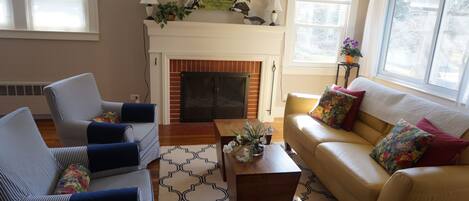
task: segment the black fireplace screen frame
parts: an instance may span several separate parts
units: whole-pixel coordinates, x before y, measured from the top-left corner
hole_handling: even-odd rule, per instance
[[[181,78],[180,93],[181,91],[180,100],[180,122],[209,122],[214,120],[212,119],[224,119],[228,118],[230,119],[237,118],[242,119],[247,118],[248,107],[249,89],[250,73],[243,73],[221,72],[187,72],[183,71],[181,74]],[[212,92],[214,97],[212,101],[211,116],[210,118],[200,117],[187,117],[186,112],[186,105],[185,103],[187,91],[186,93],[187,87],[186,87],[187,78],[196,77],[196,76],[203,77],[210,77],[213,81],[213,89],[207,89],[207,92]],[[217,113],[217,100],[219,92],[219,86],[222,78],[244,78],[244,103],[243,101],[244,109],[243,114],[238,117],[233,117],[229,115],[224,116]]]

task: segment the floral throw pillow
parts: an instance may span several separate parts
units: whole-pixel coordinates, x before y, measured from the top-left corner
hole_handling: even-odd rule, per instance
[[[104,112],[103,114],[99,116],[94,118],[93,120],[94,122],[103,123],[118,123],[120,122],[119,117],[115,112]]]
[[[422,156],[428,148],[434,137],[434,136],[401,119],[397,123],[389,134],[375,146],[370,155],[376,161],[385,168],[388,173],[392,174],[396,171],[402,169],[413,167]]]
[[[327,87],[318,104],[309,114],[314,118],[319,120],[334,128],[340,128],[346,117],[353,104],[355,97],[338,91],[333,90],[329,87]]]
[[[64,170],[56,186],[56,188],[54,194],[58,195],[63,194],[72,194],[76,193],[85,192],[88,190],[90,182],[90,171],[85,167],[81,165],[77,164],[71,164],[69,167]]]

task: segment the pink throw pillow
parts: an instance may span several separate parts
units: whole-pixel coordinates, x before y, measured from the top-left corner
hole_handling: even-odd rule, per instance
[[[442,131],[435,126],[427,119],[423,118],[418,122],[416,126],[421,129],[435,136],[429,147],[420,160],[416,164],[417,167],[432,166],[437,166],[454,165],[458,156],[463,150],[469,146],[469,142],[453,136]]]
[[[363,99],[366,91],[353,91],[343,88],[344,87],[334,85],[333,88],[334,90],[351,95],[352,96],[356,97],[351,108],[345,118],[342,124],[341,128],[347,131],[351,131],[357,118],[360,108]]]

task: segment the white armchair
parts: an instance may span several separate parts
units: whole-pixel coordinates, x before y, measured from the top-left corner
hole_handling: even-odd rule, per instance
[[[157,109],[156,105],[150,104],[131,104],[115,102],[103,101],[97,87],[94,76],[90,73],[86,73],[62,80],[51,84],[44,88],[45,95],[47,99],[55,125],[57,129],[59,138],[63,145],[68,146],[78,146],[90,144],[100,144],[126,142],[133,142],[137,143],[140,149],[141,167],[145,167],[152,161],[159,158],[159,143],[157,113]],[[120,124],[97,123],[90,120],[100,115],[104,112],[114,112],[120,116],[121,120]]]

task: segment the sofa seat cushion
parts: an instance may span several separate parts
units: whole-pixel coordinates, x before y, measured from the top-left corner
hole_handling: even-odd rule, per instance
[[[369,155],[373,148],[374,147],[371,145],[335,142],[321,143],[316,149],[315,156],[320,164],[322,169],[329,175],[336,175],[334,179],[335,179],[341,184],[343,189],[354,195],[356,200],[367,201],[371,200],[375,201],[378,197],[381,189],[390,176],[381,166],[372,159]]]
[[[156,129],[156,125],[153,123],[130,123],[133,129],[133,131],[135,138],[135,142],[139,144],[140,152],[142,153],[146,151],[148,147],[150,147],[155,138],[157,138]]]
[[[143,169],[145,170],[141,170],[113,176],[94,179],[92,179],[89,188],[89,192],[93,192],[105,190],[109,190],[127,188],[137,187],[139,191],[139,196],[141,201],[153,201],[153,193],[150,175],[148,169]]]
[[[365,144],[369,145],[369,142],[352,132],[348,132],[344,130],[340,129],[336,129],[329,126],[313,118],[306,114],[295,114],[289,115],[286,119],[286,123],[296,128],[302,132],[296,132],[297,136],[296,137],[300,143],[312,153],[314,153],[316,148],[320,143],[327,142],[344,142],[361,144]]]

